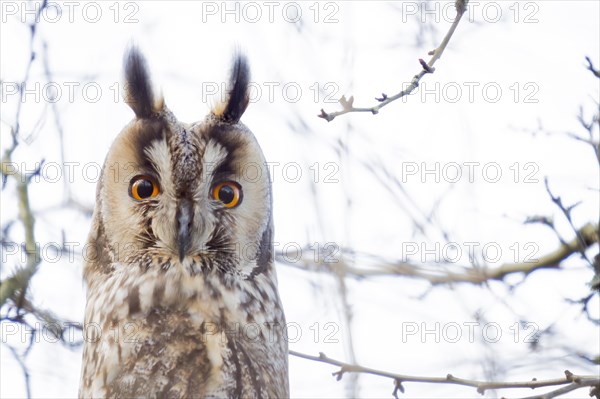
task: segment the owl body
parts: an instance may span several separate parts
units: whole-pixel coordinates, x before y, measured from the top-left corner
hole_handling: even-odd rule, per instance
[[[83,364],[80,391],[80,397],[180,397],[257,398],[289,396],[285,319],[279,298],[273,260],[271,184],[264,156],[254,136],[239,120],[248,103],[249,73],[243,56],[235,60],[227,98],[202,121],[191,124],[179,122],[161,99],[154,96],[143,57],[133,48],[125,57],[126,99],[137,117],[124,128],[109,150],[97,190],[97,200],[88,241],[84,276],[88,289],[85,318]]]

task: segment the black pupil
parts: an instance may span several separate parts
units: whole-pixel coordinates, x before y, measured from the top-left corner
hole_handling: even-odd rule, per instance
[[[154,190],[152,182],[148,180],[140,180],[136,187],[137,189],[137,193],[140,198],[147,198],[151,196]]]
[[[223,203],[228,204],[232,202],[235,198],[235,194],[234,189],[230,186],[224,185],[219,189],[218,196],[219,198]]]

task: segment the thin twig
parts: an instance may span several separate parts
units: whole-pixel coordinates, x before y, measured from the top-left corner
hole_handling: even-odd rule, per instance
[[[14,347],[6,344],[22,371],[25,382],[26,392],[27,398],[31,398],[31,387],[30,376],[28,368],[23,359]]]
[[[355,364],[351,364],[330,358],[320,351],[319,356],[313,356],[290,350],[291,355],[309,360],[320,362],[340,367],[340,370],[331,374],[339,381],[345,373],[358,373],[369,374],[392,379],[394,382],[394,388],[393,395],[398,399],[398,391],[404,392],[403,382],[427,383],[436,384],[452,384],[472,387],[477,389],[477,393],[484,394],[486,390],[529,388],[533,389],[543,387],[562,385],[568,384],[569,390],[564,392],[569,392],[575,389],[592,386],[600,385],[600,377],[591,375],[575,375],[566,369],[565,373],[565,377],[545,380],[541,380],[533,379],[529,381],[515,381],[511,382],[493,381],[485,381],[461,378],[448,374],[444,377],[428,377],[400,374],[370,368]],[[547,396],[536,396],[536,398],[544,398]],[[556,396],[548,396],[551,398]]]
[[[588,64],[587,67],[587,69],[591,71],[596,77],[600,78],[600,69],[595,69],[595,68],[590,58],[591,57],[586,56],[585,58]]]
[[[577,238],[579,241],[579,246],[578,251],[581,255],[581,257],[587,261],[591,265],[592,263],[585,253],[585,250],[587,247],[584,237],[580,234],[579,230],[575,228],[571,215],[571,211],[580,204],[580,202],[567,206],[564,205],[560,196],[555,196],[550,189],[548,179],[546,176],[544,180],[546,190],[552,201],[561,211],[569,223],[570,226],[575,233]]]
[[[422,69],[418,74],[414,76],[407,88],[392,96],[382,93],[381,98],[375,98],[380,103],[371,107],[354,107],[354,96],[347,98],[343,95],[339,100],[343,110],[334,112],[327,112],[322,109],[318,117],[322,118],[329,122],[333,120],[338,116],[353,112],[369,112],[373,114],[377,114],[381,108],[395,101],[412,93],[418,86],[421,79],[427,74],[435,72],[434,64],[442,55],[455,31],[466,9],[467,0],[456,0],[455,7],[456,5],[457,14],[449,30],[446,34],[440,45],[435,49],[427,53],[433,57],[427,62],[422,59],[418,59]]]

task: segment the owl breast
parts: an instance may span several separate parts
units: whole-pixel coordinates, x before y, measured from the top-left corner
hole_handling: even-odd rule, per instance
[[[92,341],[97,354],[84,366],[84,386],[91,397],[136,397],[141,396],[164,397],[286,397],[287,376],[280,371],[287,368],[287,344],[285,340],[285,320],[281,310],[264,300],[278,294],[267,280],[238,285],[225,290],[223,284],[200,275],[192,276],[185,272],[178,276],[171,267],[166,273],[161,269],[148,271],[142,276],[133,279],[131,274],[122,273],[118,278],[100,285],[95,291],[103,303],[95,309],[88,309],[86,323],[88,333],[86,351]],[[97,304],[100,299],[90,295],[87,304]],[[116,306],[106,307],[105,301]],[[194,291],[193,286],[204,287]],[[94,378],[98,372],[103,378]],[[179,287],[173,282],[179,280]]]

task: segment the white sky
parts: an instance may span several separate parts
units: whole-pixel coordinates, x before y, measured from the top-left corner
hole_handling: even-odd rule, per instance
[[[30,186],[32,205],[37,214],[36,237],[42,243],[65,241],[84,244],[90,220],[74,208],[58,210],[68,189],[79,203],[92,209],[95,196],[95,173],[116,134],[134,115],[119,97],[123,50],[135,41],[147,56],[156,86],[163,91],[167,104],[182,121],[203,119],[213,100],[209,94],[226,80],[233,50],[240,48],[249,58],[256,97],[242,119],[256,134],[268,161],[281,164],[274,174],[276,241],[281,245],[331,242],[396,260],[408,243],[420,244],[426,240],[416,232],[408,215],[429,212],[438,201],[436,221],[456,242],[499,246],[502,255],[491,266],[511,261],[517,247],[520,260],[534,242],[534,256],[541,256],[559,245],[550,229],[520,223],[530,215],[553,215],[561,232],[570,240],[573,235],[544,190],[544,176],[567,204],[583,201],[572,213],[576,227],[598,219],[598,165],[590,148],[565,136],[564,131],[584,135],[576,119],[581,105],[588,118],[598,108],[599,84],[585,68],[585,55],[600,67],[600,3],[596,1],[473,1],[433,74],[423,77],[419,93],[383,108],[377,116],[349,113],[329,123],[316,117],[320,109],[335,111],[341,94],[354,95],[357,107],[375,105],[375,96],[396,94],[419,70],[418,60],[441,41],[454,16],[453,2],[397,2],[257,2],[239,3],[176,1],[118,2],[54,3],[39,23],[35,51],[47,45],[52,82],[49,86],[40,61],[33,64],[20,123],[24,140],[33,129],[35,133],[15,151],[14,160],[30,170],[43,158],[47,165],[39,182]],[[404,278],[348,280],[356,355],[360,364],[406,374],[434,376],[454,375],[484,379],[495,369],[495,378],[518,380],[559,376],[565,368],[582,374],[600,371],[559,350],[566,344],[598,354],[598,330],[563,299],[584,297],[592,273],[573,257],[567,273],[537,272],[511,293],[506,286],[437,288],[424,297],[426,283]],[[289,348],[316,355],[320,351],[339,359],[347,359],[344,325],[336,281],[325,275],[315,275],[280,265],[278,271],[287,320],[298,325],[303,335]],[[23,2],[1,2],[0,75],[2,82],[1,149],[6,150],[15,113],[14,83],[22,80],[28,52],[28,28],[21,22]],[[84,292],[81,282],[81,259],[44,262],[30,287],[38,303],[71,320],[83,320]],[[42,341],[27,358],[34,397],[74,397],[77,392],[81,352]],[[343,397],[345,384],[331,377],[334,367],[290,358],[291,390],[293,397]],[[465,329],[458,343],[419,334],[402,338],[402,332],[413,326],[431,328],[473,322],[476,311],[484,316],[475,333],[475,342],[468,342]],[[23,378],[11,353],[1,345],[0,397],[23,397]],[[524,341],[525,329],[514,343],[514,324],[523,319],[542,329],[552,326],[558,334],[543,343],[550,350],[532,355]],[[473,388],[405,384],[409,397],[476,397]],[[412,204],[393,186],[394,197],[363,165],[385,165],[403,184],[413,200]],[[57,107],[64,132],[65,161],[74,163],[72,175],[61,165],[59,137],[46,100],[51,90],[58,90]],[[392,383],[382,378],[360,377],[360,394],[365,397],[391,397]],[[1,192],[2,224],[17,215],[13,183]],[[498,343],[482,343],[482,325],[496,322],[503,334]],[[302,177],[295,183],[282,169],[295,162],[300,166]],[[316,185],[318,213],[310,193],[316,161],[320,179]],[[3,254],[2,278],[12,270],[16,260]],[[454,176],[456,164],[463,166],[462,177],[454,184],[442,178]],[[3,340],[22,349],[21,337],[7,337],[3,322]],[[336,154],[338,140],[344,140],[349,154],[341,158]],[[441,239],[439,231],[429,227],[430,248]],[[441,180],[422,172],[439,166]],[[533,134],[540,122],[553,135]],[[33,128],[44,111],[48,117],[39,130]],[[15,240],[23,235],[18,225],[10,231]],[[600,318],[600,304],[592,303],[591,313]],[[474,174],[469,176],[464,167],[474,161]],[[339,183],[327,183],[325,177],[332,172]],[[324,341],[330,331],[338,343]],[[503,174],[498,182],[492,182],[497,169]],[[422,44],[415,38],[423,29]]]

